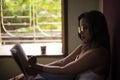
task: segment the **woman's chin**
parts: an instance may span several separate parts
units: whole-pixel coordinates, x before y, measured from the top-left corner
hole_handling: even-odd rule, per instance
[[[83,44],[84,43],[88,43],[89,41],[85,39],[82,39]]]

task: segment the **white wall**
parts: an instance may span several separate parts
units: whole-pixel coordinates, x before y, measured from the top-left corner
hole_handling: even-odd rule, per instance
[[[102,11],[102,0],[68,0],[68,51],[70,52],[79,44],[80,44],[81,41],[80,40],[78,37],[77,30],[78,24],[78,20],[77,20],[79,15],[84,12],[86,11],[93,10],[97,10]]]

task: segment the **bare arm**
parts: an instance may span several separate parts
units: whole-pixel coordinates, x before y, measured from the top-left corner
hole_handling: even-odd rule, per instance
[[[91,69],[95,67],[99,64],[102,57],[100,56],[101,52],[100,50],[93,50],[89,51],[80,56],[79,59],[73,61],[69,63],[62,67],[58,66],[51,66],[39,64],[38,64],[33,67],[39,71],[43,70],[41,71],[51,73],[68,74],[75,74],[80,73],[89,69]],[[104,53],[103,51],[102,53]]]
[[[82,47],[80,46],[78,46],[75,50],[71,52],[68,56],[60,60],[52,62],[53,63],[46,64],[49,66],[64,66],[75,59],[77,55],[81,52],[80,48]]]

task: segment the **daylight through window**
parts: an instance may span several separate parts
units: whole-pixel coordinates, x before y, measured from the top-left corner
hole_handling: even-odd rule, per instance
[[[49,47],[52,46],[58,49],[59,50],[58,52],[62,53],[62,21],[61,4],[61,0],[2,0],[1,3],[1,24],[2,22],[1,31],[1,41],[2,45],[12,45],[18,43],[20,43],[24,45],[26,44],[29,46],[31,46],[37,44],[37,48],[40,48],[41,45],[45,45]],[[50,50],[54,50],[55,51],[54,49],[50,49]]]

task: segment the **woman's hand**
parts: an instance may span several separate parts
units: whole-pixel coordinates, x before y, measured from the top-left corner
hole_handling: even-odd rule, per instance
[[[37,61],[36,56],[31,56],[28,61],[28,64],[26,68],[28,74],[29,72],[29,75],[33,75],[37,74],[36,71],[32,66],[34,66],[35,65]]]
[[[43,65],[42,64],[38,64],[37,61],[36,56],[33,56],[29,58],[28,63],[28,67],[27,65],[26,69],[30,76],[31,75],[36,75],[37,73],[41,73],[42,71]]]
[[[35,56],[31,56],[28,61],[29,66],[30,65],[32,65],[36,64],[37,60],[37,57]]]
[[[23,73],[21,74],[20,74],[14,77],[9,79],[10,80],[24,80],[25,77]]]

